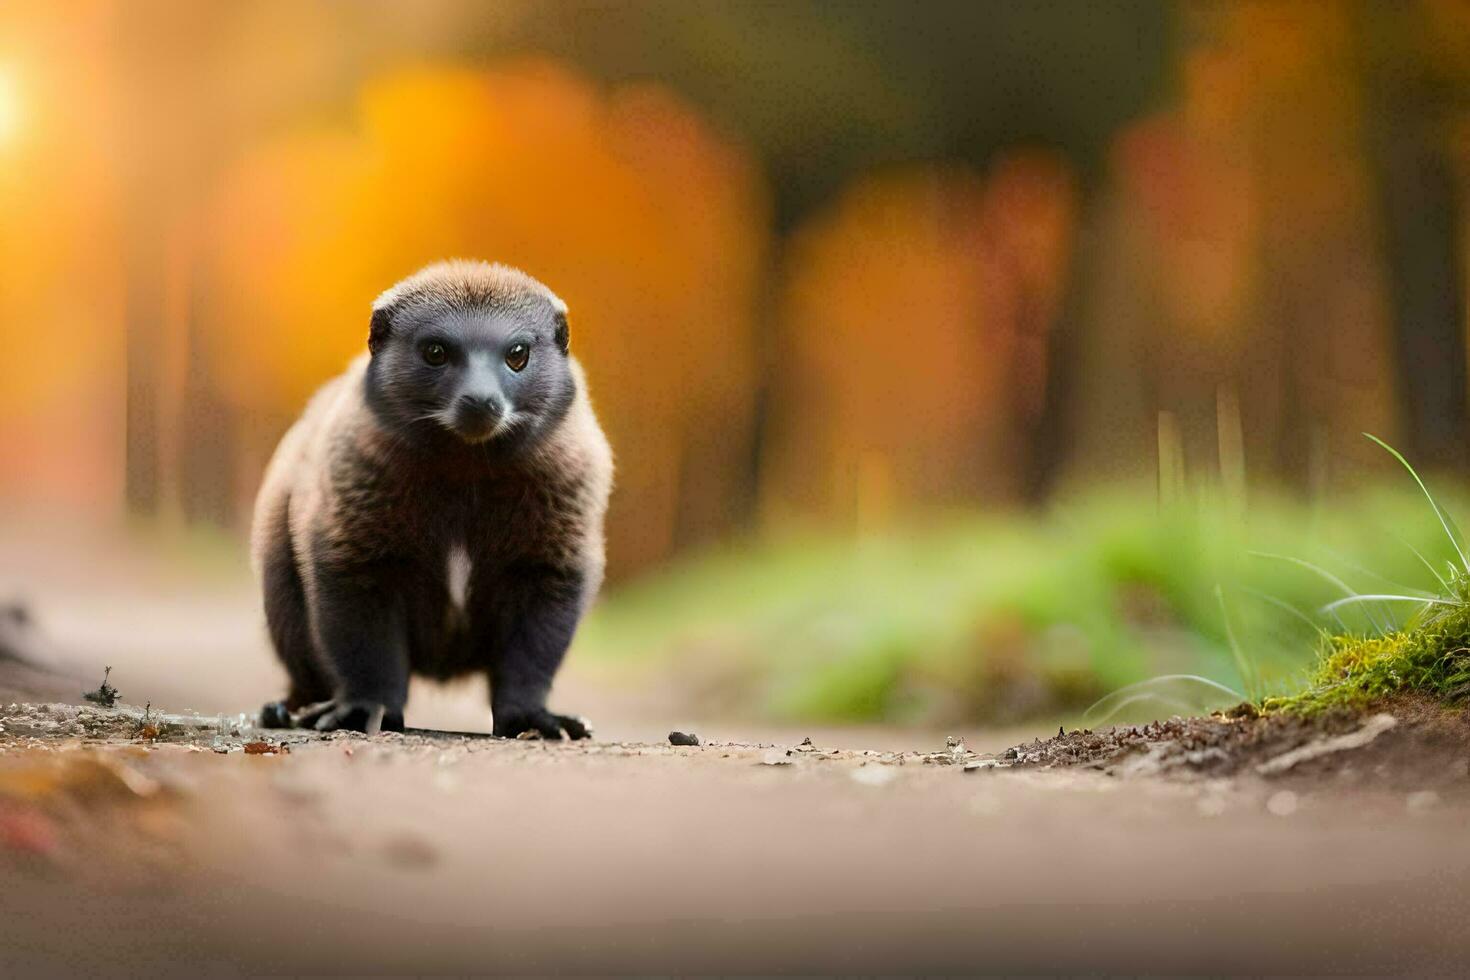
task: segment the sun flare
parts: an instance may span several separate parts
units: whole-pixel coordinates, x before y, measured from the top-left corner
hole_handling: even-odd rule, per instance
[[[20,127],[21,117],[20,97],[18,87],[13,72],[6,66],[0,65],[0,146],[9,143],[16,135]]]

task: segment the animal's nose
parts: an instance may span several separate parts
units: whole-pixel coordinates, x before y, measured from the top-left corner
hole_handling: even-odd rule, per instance
[[[491,396],[483,395],[464,395],[459,399],[458,410],[461,414],[486,419],[492,419],[498,417],[502,412],[502,407],[497,399]]]

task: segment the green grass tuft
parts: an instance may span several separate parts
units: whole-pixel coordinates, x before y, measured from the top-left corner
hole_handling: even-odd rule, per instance
[[[1303,692],[1262,700],[1262,710],[1313,714],[1332,709],[1359,709],[1392,696],[1409,693],[1429,696],[1447,702],[1457,702],[1470,693],[1470,569],[1458,530],[1410,463],[1398,452],[1378,437],[1365,434],[1402,464],[1427,499],[1460,564],[1450,564],[1447,577],[1434,572],[1433,565],[1415,550],[1415,556],[1434,574],[1440,586],[1440,595],[1355,594],[1326,604],[1321,611],[1334,614],[1347,606],[1378,603],[1418,603],[1419,609],[1402,629],[1378,629],[1376,635],[1349,633],[1324,637],[1317,664]]]
[[[1415,693],[1457,703],[1470,693],[1470,577],[1456,574],[1451,576],[1444,595],[1421,601],[1421,609],[1404,628],[1377,635],[1342,634],[1324,637],[1317,664],[1303,692],[1264,700],[1261,707],[1266,711],[1285,711],[1308,714],[1339,708],[1357,709],[1398,694]]]

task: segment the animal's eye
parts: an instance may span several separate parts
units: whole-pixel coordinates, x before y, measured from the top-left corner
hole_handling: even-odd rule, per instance
[[[422,350],[423,359],[429,366],[440,367],[447,363],[449,357],[447,348],[441,343],[434,342],[425,345]]]
[[[519,372],[525,368],[528,362],[530,353],[529,346],[523,343],[517,343],[510,347],[506,353],[505,362],[512,371]]]

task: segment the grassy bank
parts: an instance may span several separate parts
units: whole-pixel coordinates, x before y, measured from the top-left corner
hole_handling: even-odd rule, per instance
[[[1161,512],[1151,488],[1120,489],[1079,499],[1041,514],[948,515],[865,536],[793,535],[687,561],[609,594],[586,626],[578,655],[677,686],[681,695],[713,710],[791,721],[993,722],[1076,715],[1107,695],[1100,712],[1156,714],[1207,708],[1231,701],[1229,690],[1256,700],[1318,684],[1328,663],[1313,667],[1323,633],[1391,639],[1415,607],[1399,601],[1351,602],[1323,614],[1323,607],[1349,596],[1435,590],[1455,551],[1413,486],[1395,485],[1312,506],[1279,499],[1255,499],[1243,510],[1199,499]],[[1372,661],[1366,647],[1351,656]]]

